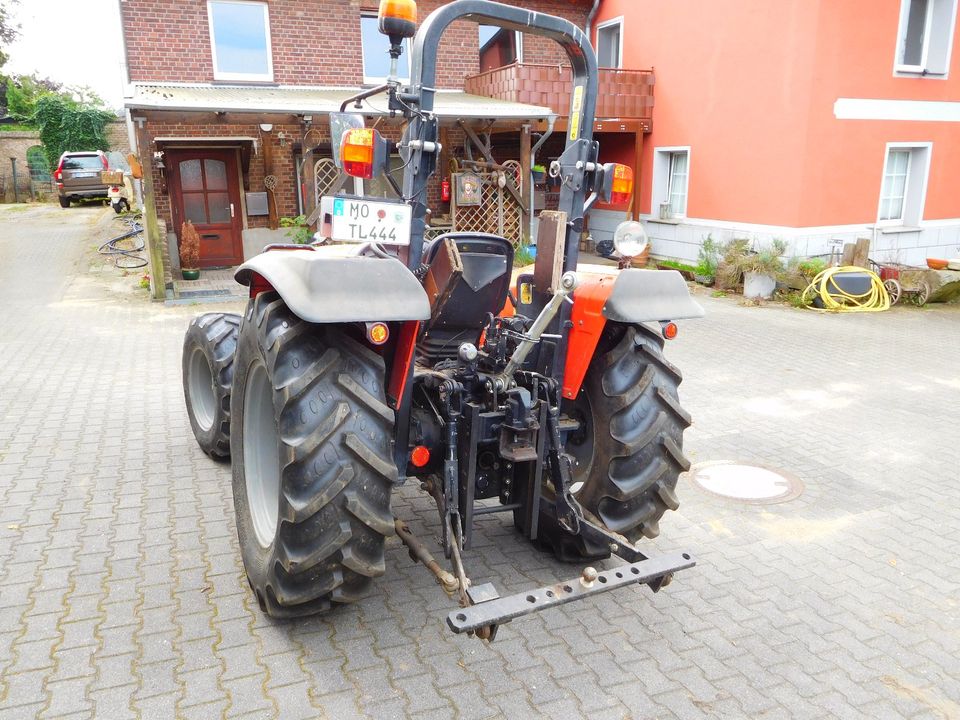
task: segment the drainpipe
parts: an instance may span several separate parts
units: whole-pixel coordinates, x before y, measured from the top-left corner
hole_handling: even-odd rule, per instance
[[[130,88],[131,82],[129,67],[129,55],[125,32],[123,7],[126,0],[118,0],[117,5],[122,51],[121,78],[123,86],[123,94],[125,98],[133,96]],[[137,136],[130,110],[125,108],[124,113],[127,130],[129,150],[134,153],[138,152]],[[141,181],[134,179],[132,183],[134,189],[135,203],[143,210],[144,204]]]
[[[585,27],[585,31],[588,41],[592,43],[592,29],[593,22],[599,10],[601,0],[594,0],[593,6],[588,15]]]

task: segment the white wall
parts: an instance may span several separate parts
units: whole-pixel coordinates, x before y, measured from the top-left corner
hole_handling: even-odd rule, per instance
[[[755,245],[765,246],[778,237],[787,241],[789,255],[805,257],[829,254],[832,249],[860,238],[869,238],[871,242],[870,258],[879,262],[896,262],[908,265],[924,266],[927,257],[946,258],[960,258],[960,219],[945,221],[925,221],[920,227],[907,230],[875,229],[871,224],[816,228],[797,228],[702,220],[687,220],[676,223],[661,222],[652,218],[644,218],[644,224],[650,237],[653,255],[690,262],[696,262],[701,243],[709,234],[719,243],[735,238],[746,238],[754,241]]]

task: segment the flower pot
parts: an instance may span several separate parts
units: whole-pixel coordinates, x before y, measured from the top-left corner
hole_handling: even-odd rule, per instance
[[[752,272],[744,272],[744,285],[743,294],[745,298],[753,298],[770,299],[776,287],[776,281],[774,277],[764,274]]]
[[[185,268],[180,271],[184,280],[198,280],[200,276],[200,272],[199,269],[185,269]]]
[[[532,179],[534,184],[540,184],[544,182],[546,177],[546,171],[532,171]]]

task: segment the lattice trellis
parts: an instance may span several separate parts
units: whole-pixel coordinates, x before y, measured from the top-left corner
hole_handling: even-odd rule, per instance
[[[321,158],[316,161],[314,168],[316,193],[316,204],[319,205],[321,196],[328,195],[331,190],[340,173],[333,158]]]
[[[475,206],[460,206],[452,202],[453,230],[491,233],[506,238],[516,246],[520,244],[522,239],[522,207],[513,194],[499,184],[503,182],[517,189],[519,174],[519,162],[510,160],[503,164],[509,168],[504,172],[473,173],[480,178],[481,192],[481,203]],[[456,177],[452,185],[456,188]]]

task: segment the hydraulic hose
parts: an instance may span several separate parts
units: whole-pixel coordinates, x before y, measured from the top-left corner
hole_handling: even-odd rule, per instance
[[[808,308],[824,312],[881,312],[890,309],[890,299],[882,280],[870,270],[854,266],[830,267],[818,274],[802,293],[802,300]],[[852,294],[842,289],[837,283],[835,276],[844,273],[861,273],[870,276],[870,289],[861,294]],[[814,308],[811,304],[817,296],[823,302],[823,308]]]

